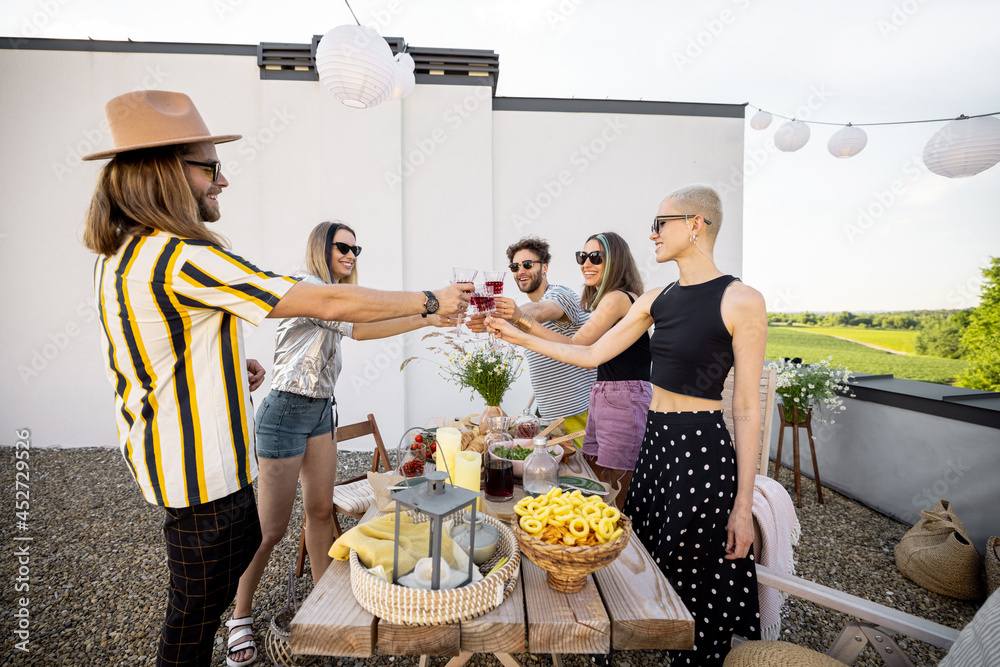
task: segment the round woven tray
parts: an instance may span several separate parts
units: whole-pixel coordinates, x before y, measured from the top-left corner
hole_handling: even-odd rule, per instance
[[[459,588],[439,591],[414,589],[388,583],[366,572],[355,551],[350,553],[350,569],[352,590],[360,605],[380,619],[396,624],[419,626],[440,625],[476,618],[498,607],[514,589],[520,570],[520,553],[517,540],[509,526],[488,514],[484,521],[499,531],[498,547],[492,558],[481,567],[486,573],[504,556],[509,560],[494,574],[479,581]]]
[[[623,514],[619,520],[619,527],[624,528],[624,533],[614,542],[593,546],[568,546],[557,544],[549,544],[529,534],[520,528],[518,524],[519,517],[515,515],[510,522],[521,550],[526,557],[547,573],[547,583],[551,589],[567,593],[577,592],[583,588],[589,575],[614,561],[627,544],[632,533],[631,521]]]

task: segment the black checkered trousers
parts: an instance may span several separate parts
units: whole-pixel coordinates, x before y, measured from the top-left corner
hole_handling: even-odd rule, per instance
[[[222,615],[236,596],[239,579],[254,556],[262,539],[255,497],[251,485],[232,494],[211,502],[184,508],[166,508],[164,527],[170,582],[169,598],[157,654],[157,665],[211,665],[214,640]]]

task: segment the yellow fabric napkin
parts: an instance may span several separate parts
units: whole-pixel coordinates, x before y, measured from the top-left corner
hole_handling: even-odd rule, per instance
[[[382,565],[387,573],[391,573],[393,565],[395,518],[395,514],[389,514],[374,519],[350,529],[334,542],[328,555],[338,560],[348,560],[352,549],[357,551],[359,559],[366,568],[373,568]],[[430,522],[414,523],[409,514],[401,514],[400,537],[399,577],[413,570],[418,560],[429,555],[430,537]],[[445,529],[442,540],[442,556],[450,567],[461,569],[454,556],[453,540]]]

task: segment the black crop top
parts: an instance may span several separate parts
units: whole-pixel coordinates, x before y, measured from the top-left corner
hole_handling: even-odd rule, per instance
[[[597,381],[627,381],[631,380],[650,381],[650,367],[651,363],[650,340],[648,332],[644,332],[631,346],[609,361],[599,365],[597,369]],[[636,301],[626,290],[617,290],[624,293],[632,303]]]
[[[731,335],[724,324],[721,313],[721,299],[728,286],[739,279],[728,274],[700,284],[684,286],[676,283],[664,290],[654,301],[650,309],[655,327],[650,344],[652,356],[652,383],[665,390],[680,394],[713,400],[721,400],[724,382],[734,363]]]

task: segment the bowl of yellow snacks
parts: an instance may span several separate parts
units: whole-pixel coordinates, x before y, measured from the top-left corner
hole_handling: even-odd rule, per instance
[[[514,516],[511,522],[521,551],[530,560],[547,573],[547,583],[551,589],[567,593],[577,592],[583,588],[589,575],[613,562],[626,546],[631,535],[631,521],[616,508],[605,504],[600,496],[584,495],[579,489],[567,493],[556,487],[543,496],[525,497],[514,506]]]

